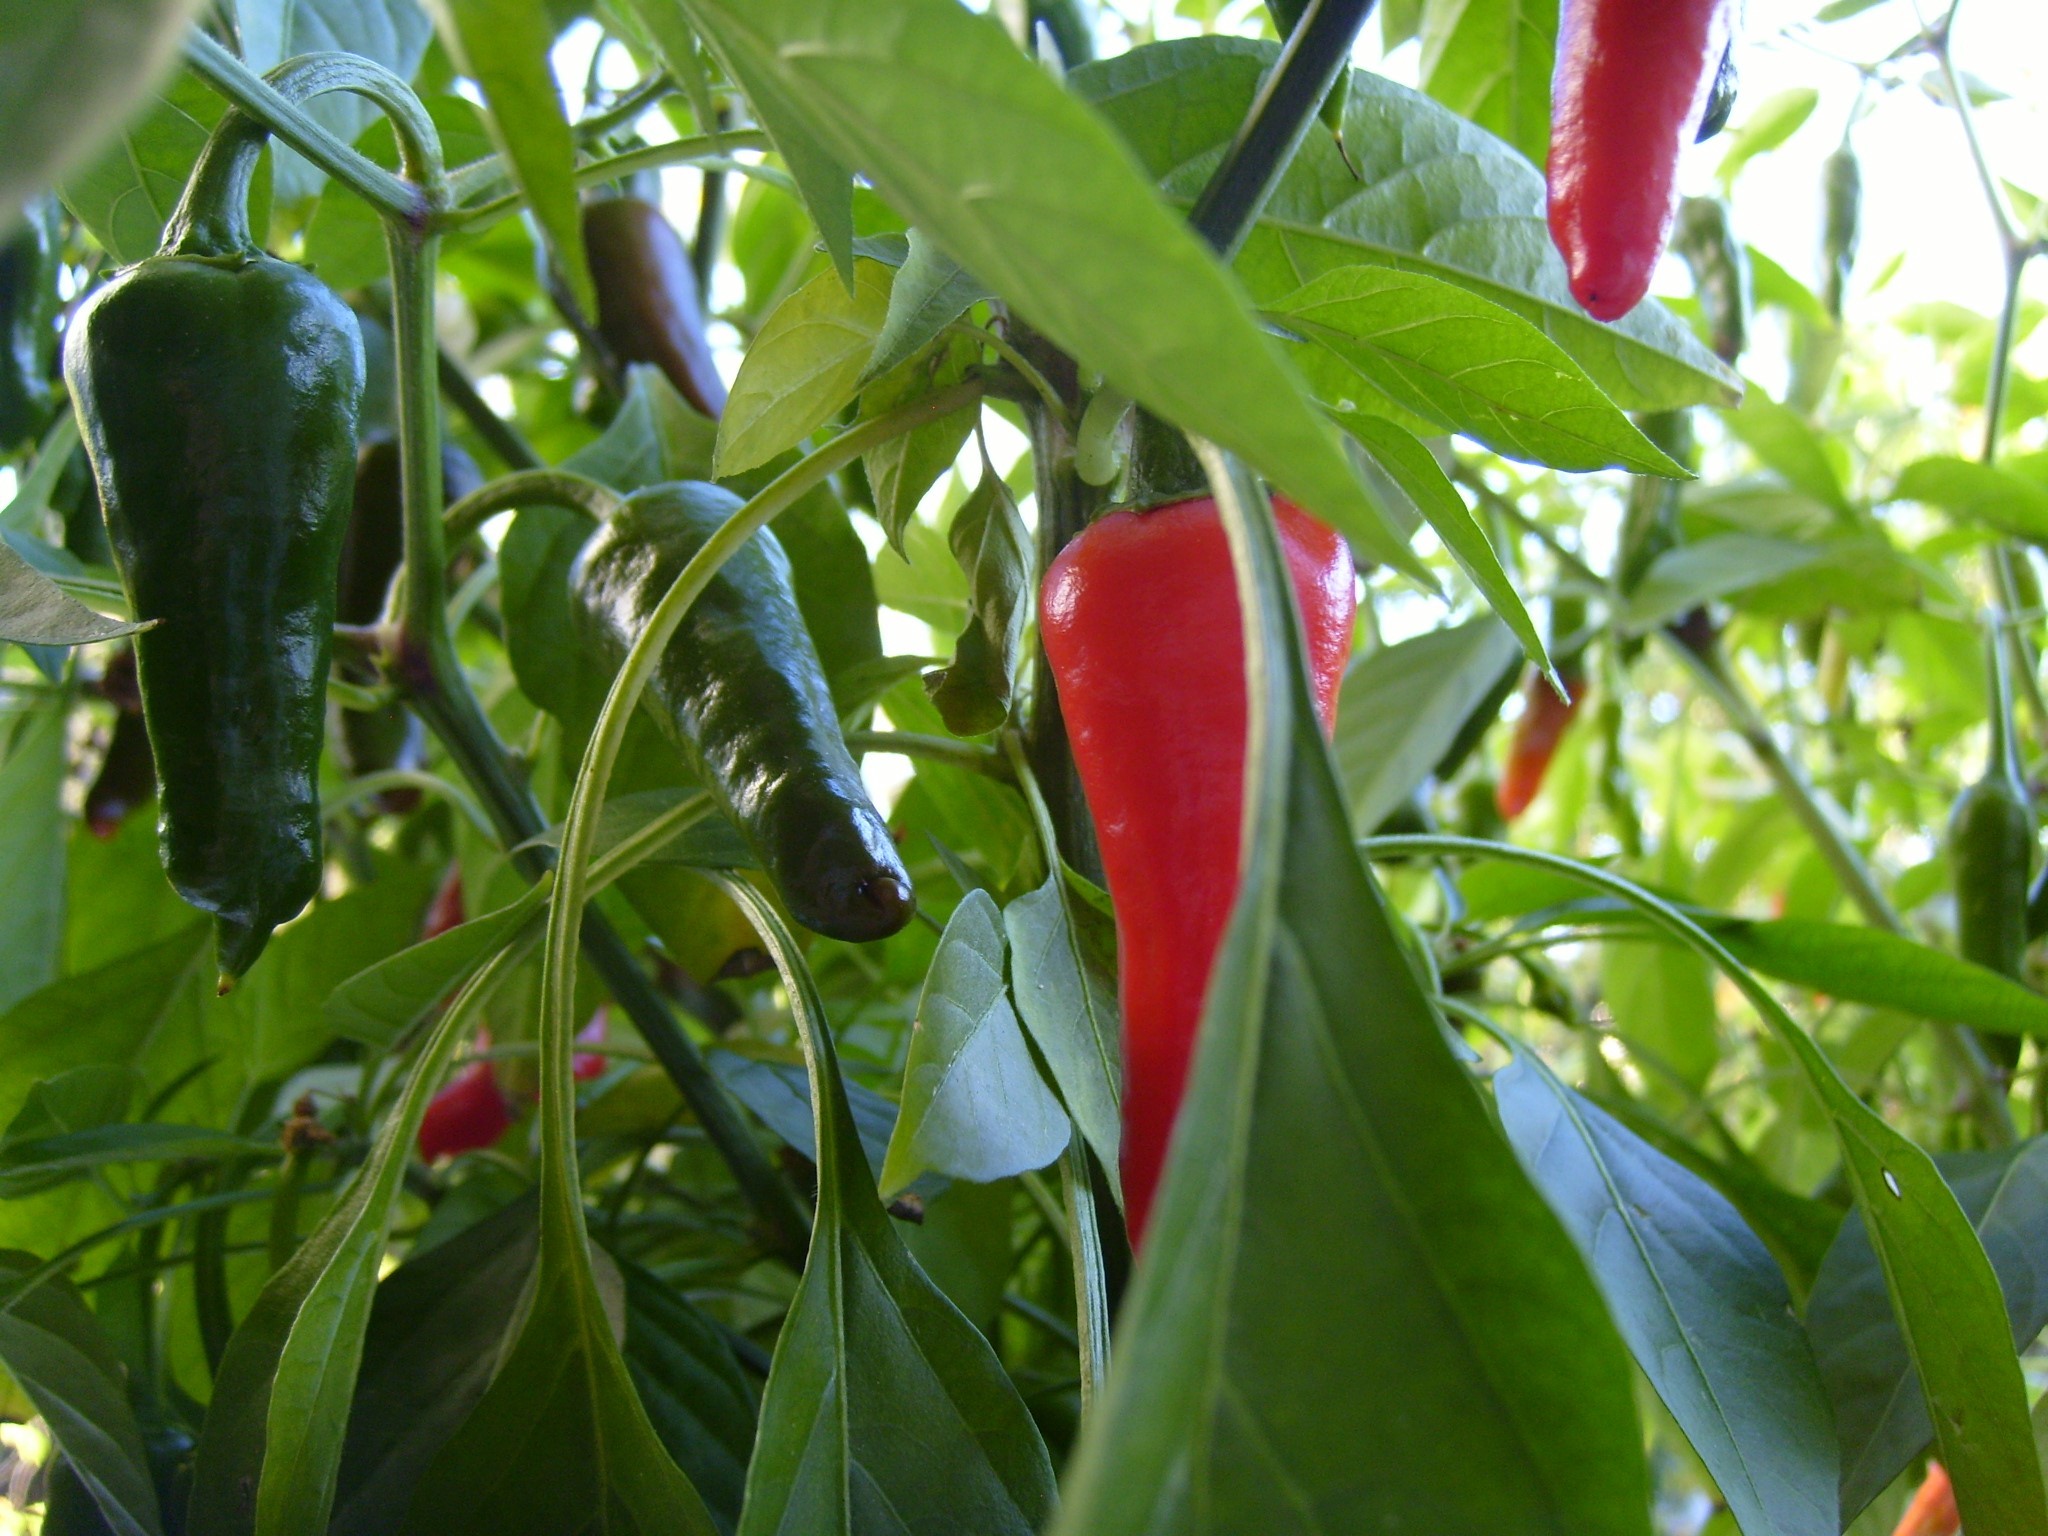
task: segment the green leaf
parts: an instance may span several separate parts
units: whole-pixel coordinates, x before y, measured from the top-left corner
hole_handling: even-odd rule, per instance
[[[979,406],[967,406],[875,447],[862,459],[874,497],[876,516],[898,554],[906,554],[906,537],[920,500],[936,481],[954,465],[979,416]],[[915,399],[964,379],[978,359],[979,348],[966,338],[956,336],[926,357],[913,357],[868,385],[861,396],[862,420],[873,419]]]
[[[887,314],[892,274],[881,262],[856,261],[851,292],[836,273],[821,273],[777,306],[759,330],[735,380],[718,431],[715,471],[721,479],[754,468],[795,446],[838,412],[854,395]]]
[[[500,1361],[503,1338],[512,1322],[537,1252],[536,1203],[529,1195],[422,1251],[417,1242],[409,1259],[376,1287],[349,1419],[330,1536],[388,1536],[397,1529],[418,1479],[480,1398]]]
[[[674,1288],[642,1266],[621,1259],[619,1267],[625,1283],[627,1318],[624,1354],[636,1390],[668,1452],[702,1494],[722,1532],[736,1528],[756,1426],[755,1400],[724,1335]]]
[[[1350,166],[1327,136],[1311,134],[1297,153],[1237,259],[1236,271],[1256,302],[1268,305],[1332,270],[1364,264],[1439,277],[1504,305],[1531,322],[1565,350],[1615,403],[1629,412],[1735,401],[1741,384],[1674,315],[1648,302],[1611,327],[1591,320],[1570,297],[1566,273],[1547,232],[1543,175],[1514,149],[1437,103],[1364,70],[1352,72],[1343,137]],[[1128,141],[1172,203],[1189,207],[1237,130],[1276,56],[1275,45],[1219,36],[1153,44],[1073,72],[1068,87],[1095,106]]]
[[[1094,1151],[1120,1202],[1118,1162],[1121,1128],[1121,1067],[1113,918],[1076,896],[1064,867],[1051,873],[1043,885],[1011,902],[1002,913],[1010,950],[1015,1007],[1051,1073],[1070,1116]]]
[[[1570,471],[1617,467],[1675,477],[1684,473],[1610,401],[1567,354],[1522,316],[1453,282],[1414,272],[1356,265],[1331,271],[1266,306],[1266,313],[1289,330],[1324,348],[1353,370],[1351,381],[1387,398],[1402,410],[1473,438],[1507,456]]]
[[[803,1063],[766,1059],[715,1046],[706,1052],[707,1061],[723,1086],[777,1136],[814,1163],[818,1161],[809,1077]],[[898,1104],[857,1083],[845,1084],[855,1126],[871,1170],[879,1177],[898,1115]]]
[[[180,71],[162,85],[161,93],[125,127],[104,153],[78,166],[58,187],[64,203],[119,265],[131,264],[153,254],[211,131],[226,108],[221,97],[189,71]],[[251,196],[252,225],[265,227],[269,172],[266,160]]]
[[[1843,1515],[1852,1518],[1928,1446],[1934,1431],[1911,1359],[1887,1303],[1885,1278],[1860,1215],[1850,1214],[1817,1277],[1807,1319],[1841,1438],[1840,1478]],[[2048,1138],[2037,1138],[1999,1152],[1944,1155],[1936,1161],[1984,1246],[2003,1290],[2015,1346],[2026,1348],[2048,1320]]]
[[[1891,499],[1918,501],[2035,543],[2048,543],[2048,485],[2005,469],[1954,457],[1939,456],[1920,459],[1905,467],[1891,493]]]
[[[64,844],[68,821],[59,804],[67,772],[65,711],[45,708],[18,722],[15,738],[0,765],[0,893],[4,893],[4,921],[0,921],[0,1009],[6,1009],[55,979],[64,932],[65,876]]]
[[[748,43],[725,32],[714,19],[683,0],[682,8],[696,20],[704,42],[716,53],[781,153],[842,284],[850,291],[856,282],[853,242],[853,182],[830,133],[822,132],[810,113],[811,101],[775,60],[763,59]]]
[[[629,367],[627,396],[601,436],[563,462],[562,469],[596,479],[624,495],[658,483],[710,477],[717,426],[683,399],[659,368],[646,363]]]
[[[936,247],[920,230],[910,231],[908,253],[892,286],[887,315],[865,374],[874,379],[902,364],[938,337],[945,327],[962,317],[972,306],[995,296]]]
[[[129,1164],[260,1156],[274,1149],[274,1144],[201,1127],[161,1124],[115,1124],[16,1140],[12,1135],[0,1149],[0,1199],[15,1199],[101,1168]]]
[[[1811,87],[1793,87],[1777,93],[1760,101],[1730,137],[1718,171],[1718,176],[1724,188],[1731,185],[1748,161],[1783,144],[1807,121],[1819,103],[1820,93]]]
[[[1429,0],[1422,25],[1421,79],[1430,96],[1514,145],[1530,161],[1539,166],[1546,161],[1549,138],[1551,85],[1558,20],[1558,0]]]
[[[751,1463],[739,1536],[839,1536],[888,1530],[970,1531],[988,1536],[1026,1536],[1039,1529],[1055,1503],[1054,1477],[1038,1430],[986,1340],[910,1258],[862,1170],[864,1156],[817,990],[784,921],[753,887],[728,879],[726,891],[748,912],[781,971],[810,1071],[818,1171],[817,1207],[809,1259],[778,1339]]]
[[[1615,1031],[1630,1050],[1654,1068],[1652,1081],[1667,1077],[1700,1092],[1720,1059],[1713,977],[1704,961],[1691,951],[1660,944],[1622,943],[1603,947],[1600,982]]]
[[[1933,1410],[1939,1456],[1954,1481],[1964,1522],[2022,1536],[2048,1534],[2048,1503],[2027,1417],[2025,1384],[2013,1349],[1996,1275],[1966,1215],[1929,1155],[1858,1098],[1829,1058],[1730,949],[1669,903],[1613,874],[1538,851],[1460,838],[1400,837],[1373,840],[1375,852],[1489,857],[1539,868],[1622,900],[1668,935],[1715,963],[1745,995],[1793,1060],[1835,1135],[1843,1177],[1878,1251],[1891,1305]]]
[[[1058,1158],[1072,1134],[1067,1117],[1039,1076],[1005,985],[1005,933],[997,906],[985,892],[973,891],[959,904],[947,924],[924,983],[904,1069],[902,1104],[880,1179],[883,1195],[899,1194],[927,1170],[984,1184],[1047,1166]]]
[[[520,932],[537,922],[546,908],[548,885],[530,887],[514,902],[405,949],[350,977],[328,995],[321,1009],[327,1028],[340,1038],[356,1040],[375,1049],[389,1049]]]
[[[1013,676],[1034,593],[1032,536],[1024,525],[1015,501],[1000,475],[985,460],[978,488],[955,513],[948,534],[949,544],[970,585],[970,611],[951,665],[925,675],[925,687],[950,731],[959,736],[982,735],[1000,728],[1009,717]]]
[[[5,542],[0,542],[0,641],[69,647],[111,639],[148,628],[150,624],[117,620],[101,614],[70,597],[47,576],[33,568]]]
[[[543,0],[426,0],[444,40],[463,71],[478,83],[488,104],[491,133],[542,231],[578,306],[588,317],[597,314],[596,296],[582,241],[573,141],[551,65],[554,28]]]
[[[213,990],[209,926],[195,922],[165,939],[95,969],[57,981],[29,994],[0,1016],[0,1057],[9,1069],[0,1079],[0,1113],[12,1118],[36,1080],[50,1078],[70,1068],[97,1062],[126,1062],[140,1066],[153,1086],[161,1086],[204,1058],[206,1041],[202,993]]]
[[[1362,413],[1345,419],[1345,427],[1424,517],[1493,610],[1518,639],[1532,664],[1546,674],[1554,670],[1540,635],[1481,526],[1427,447],[1398,425]]]
[[[1791,487],[1846,516],[1851,508],[1836,467],[1821,436],[1807,420],[1760,389],[1751,386],[1738,409],[1722,418],[1731,432],[1769,468],[1778,473]]]
[[[1208,986],[1197,1052],[1161,1191],[1122,1310],[1111,1377],[1069,1471],[1057,1536],[1271,1531],[1277,1510],[1295,1530],[1648,1534],[1648,1489],[1626,1355],[1569,1238],[1504,1146],[1418,982],[1379,889],[1347,843],[1349,818],[1317,720],[1277,535],[1254,485],[1204,449],[1245,589],[1250,716],[1241,892]]]
[[[1481,617],[1372,651],[1351,662],[1340,691],[1333,745],[1340,779],[1357,828],[1375,828],[1420,785],[1457,739],[1468,718],[1494,690],[1504,670],[1515,664],[1518,647],[1514,635],[1494,617]]]
[[[411,81],[433,36],[432,25],[414,0],[236,0],[235,15],[243,62],[259,74],[296,55],[322,51],[345,51],[383,66],[403,81]],[[346,144],[353,144],[380,114],[375,105],[348,92],[331,92],[305,103],[302,108]],[[282,143],[274,145],[274,196],[289,206],[318,194],[326,174]]]
[[[1297,380],[1251,316],[1239,289],[1190,231],[1165,208],[1104,124],[1015,48],[1002,30],[949,0],[909,0],[887,7],[846,7],[827,0],[682,0],[686,9],[736,72],[769,76],[802,105],[812,127],[845,163],[863,172],[892,206],[1009,302],[1024,320],[1162,418],[1239,449],[1292,500],[1340,528],[1373,556],[1427,580],[1410,554],[1387,535],[1346,461],[1335,433],[1310,407]]]
[[[19,1284],[40,1267],[32,1254],[0,1250],[0,1362],[27,1394],[114,1536],[160,1536],[163,1523],[140,1432],[130,1405],[124,1368],[95,1316],[71,1282],[63,1276],[45,1278],[24,1293]]]
[[[1826,546],[1734,532],[1675,546],[1658,555],[1629,596],[1619,617],[1625,630],[1644,634],[1710,600],[1719,599],[1800,572],[1824,558]]]
[[[1627,1128],[1563,1084],[1526,1049],[1493,1081],[1504,1130],[1532,1176],[1564,1221],[1600,1284],[1613,1316],[1638,1363],[1691,1442],[1744,1531],[1761,1536],[1837,1536],[1836,1457],[1827,1397],[1778,1265],[1735,1210],[1712,1186],[1631,1134]]]
[[[6,27],[0,30],[0,77],[8,86],[0,96],[0,143],[7,144],[6,169],[0,176],[0,235],[11,229],[26,201],[96,154],[117,129],[139,108],[151,87],[173,66],[188,25],[200,8],[199,0],[36,0],[9,8]]]
[[[1998,973],[1899,935],[1877,929],[1798,919],[1755,921],[1729,919],[1708,925],[1735,956],[1762,973],[1847,1001],[1898,1010],[1920,1017],[2002,1034],[2031,1034],[2048,1039],[2048,998]]]

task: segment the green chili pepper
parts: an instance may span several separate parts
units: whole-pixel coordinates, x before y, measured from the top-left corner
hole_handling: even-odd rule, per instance
[[[272,930],[317,894],[323,862],[317,781],[340,546],[347,522],[364,354],[351,311],[308,271],[263,254],[248,229],[245,199],[264,131],[237,117],[215,132],[155,255],[117,275],[81,309],[65,343],[65,372],[97,481],[116,562],[136,616],[155,623],[136,640],[145,716],[160,778],[160,842],[167,874],[184,899],[215,915],[223,987],[255,961]]]
[[[1716,198],[1686,198],[1681,206],[1672,246],[1689,268],[1715,353],[1725,361],[1733,362],[1745,348],[1750,304],[1750,274],[1747,249],[1733,234],[1726,203]]]
[[[1983,776],[1960,793],[1952,809],[1948,829],[1949,857],[1956,905],[1958,951],[1964,958],[2013,978],[2020,977],[2028,939],[2029,883],[2037,835],[2035,818],[2010,728],[2010,698],[2002,638],[1994,625],[1988,645],[1992,690],[1990,753]],[[1984,1042],[2009,1067],[2017,1061],[2018,1037],[1998,1036]]]
[[[0,245],[0,448],[10,448],[40,434],[50,419],[55,396],[50,372],[56,348],[57,276],[60,260],[56,200],[44,197],[23,210],[23,224]]]
[[[1843,313],[1845,291],[1855,260],[1860,239],[1861,179],[1859,162],[1852,148],[1846,142],[1824,161],[1823,172],[1824,213],[1822,246],[1823,264],[1823,299],[1830,316],[1839,324]]]
[[[915,911],[910,879],[845,745],[824,673],[794,597],[788,559],[766,529],[746,542],[699,596],[666,650],[647,692],[649,709],[738,827],[799,922],[825,935],[858,941],[882,938],[903,928]],[[688,561],[742,503],[729,491],[707,483],[654,486],[633,495],[583,550],[571,578],[585,642],[614,669]]]

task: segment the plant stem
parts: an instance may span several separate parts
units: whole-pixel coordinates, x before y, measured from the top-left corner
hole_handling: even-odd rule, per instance
[[[1277,64],[1258,93],[1247,116],[1188,216],[1191,224],[1227,262],[1236,253],[1316,117],[1319,108],[1348,63],[1351,49],[1374,0],[1312,0],[1287,40]]]
[[[351,189],[383,216],[417,223],[427,215],[432,189],[426,178],[415,187],[353,150],[196,26],[188,36],[185,53],[189,66],[217,92],[333,178]],[[391,105],[380,98],[378,104],[390,112]]]
[[[439,521],[447,549],[457,548],[498,513],[530,506],[550,506],[579,513],[594,522],[608,521],[622,501],[618,494],[601,483],[569,471],[539,468],[514,473],[490,482],[450,506]]]
[[[624,178],[640,170],[653,170],[675,165],[696,164],[784,182],[784,174],[771,168],[737,161],[733,157],[738,150],[772,150],[772,142],[760,130],[734,129],[715,135],[694,136],[590,161],[576,167],[575,176],[579,188]],[[523,194],[509,193],[478,204],[454,208],[440,217],[444,229],[482,229],[517,211],[524,203]],[[465,176],[464,191],[476,185]],[[478,169],[465,166],[465,173]]]

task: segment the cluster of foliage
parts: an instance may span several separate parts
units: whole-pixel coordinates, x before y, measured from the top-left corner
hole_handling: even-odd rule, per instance
[[[48,0],[0,23],[8,344],[0,423],[13,494],[0,513],[0,1420],[0,1529],[125,1533],[486,1532],[1573,1532],[1577,1536],[1884,1536],[1937,1457],[1978,1536],[2048,1536],[2024,1356],[2048,1320],[2048,1035],[2029,779],[2048,742],[2036,545],[2048,542],[2048,386],[2013,363],[2035,322],[2020,277],[2048,239],[2042,204],[1984,166],[1949,35],[1894,0],[1835,0],[1813,23],[1898,11],[1826,177],[1825,256],[1814,284],[1743,244],[1742,169],[1803,127],[1811,92],[1737,106],[1718,199],[1687,202],[1673,244],[1694,291],[1601,325],[1575,305],[1543,220],[1555,6],[1407,0],[1378,17],[1388,49],[1421,40],[1423,91],[1359,71],[1304,92],[1271,17],[1239,6],[1172,41],[1083,0],[963,8],[953,0]],[[123,596],[55,353],[71,313],[157,246],[210,133],[268,131],[249,206],[262,242],[347,299],[366,348],[357,521],[381,477],[396,585],[340,616],[321,775],[322,891],[225,990],[211,925],[164,881]],[[1040,574],[1151,458],[1160,422],[1187,436],[1233,540],[1251,701],[1240,900],[1205,995],[1200,1050],[1139,1258],[1121,1219],[1116,924],[1034,622]],[[816,935],[641,703],[666,641],[729,558],[771,521],[848,746],[870,760],[919,920],[868,943]],[[2012,278],[1999,316],[1933,304],[1878,328],[1858,320],[1856,122],[1910,87],[1954,112],[1958,174],[1981,174]],[[623,649],[593,644],[576,586],[593,523],[648,486],[717,480],[733,511]],[[1359,642],[1324,742],[1266,498],[1270,488],[1338,528],[1362,570]],[[688,168],[695,223],[624,263],[591,214]],[[632,304],[700,291],[728,381],[695,349],[635,348]],[[1215,194],[1288,110],[1271,176]],[[1357,23],[1367,7],[1316,0],[1295,36]]]

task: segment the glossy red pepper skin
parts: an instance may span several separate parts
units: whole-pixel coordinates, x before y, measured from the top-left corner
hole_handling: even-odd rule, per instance
[[[1504,820],[1512,821],[1521,815],[1536,798],[1563,737],[1577,713],[1586,692],[1583,676],[1567,669],[1561,673],[1571,698],[1562,699],[1543,676],[1533,674],[1524,691],[1525,709],[1516,722],[1507,761],[1496,791],[1496,807]]]
[[[432,1099],[422,1121],[418,1142],[420,1157],[427,1162],[494,1145],[510,1127],[513,1120],[511,1106],[498,1083],[493,1065],[488,1059],[472,1062]]]
[[[1246,717],[1243,641],[1232,561],[1215,503],[1206,498],[1102,517],[1065,548],[1048,570],[1041,594],[1041,630],[1117,914],[1124,1073],[1121,1175],[1127,1221],[1135,1242],[1143,1233],[1191,1062],[1206,982],[1238,888]],[[1355,565],[1340,535],[1294,507],[1276,499],[1276,516],[1302,615],[1321,722],[1330,731],[1356,616]]]
[[[1566,261],[1572,295],[1592,317],[1609,323],[1624,316],[1645,296],[1677,211],[1676,169],[1681,151],[1695,138],[1732,32],[1733,0],[1564,0],[1553,83],[1552,138],[1547,172],[1549,225],[1555,245]]]

